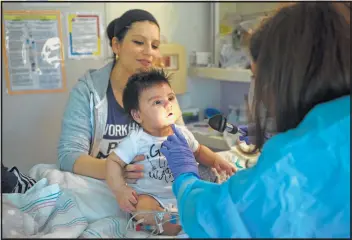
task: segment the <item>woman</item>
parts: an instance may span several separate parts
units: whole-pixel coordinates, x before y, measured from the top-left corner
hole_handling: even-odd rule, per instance
[[[99,70],[89,71],[79,80],[72,90],[65,111],[62,124],[62,131],[58,148],[58,164],[60,169],[82,175],[105,180],[106,157],[128,133],[132,129],[136,127],[123,110],[122,93],[128,79],[133,73],[152,67],[156,62],[160,62],[160,30],[157,20],[148,12],[136,9],[125,12],[121,17],[114,20],[107,26],[107,33],[114,56],[114,61],[108,64]],[[141,165],[136,164],[125,167],[127,181],[132,182],[136,179],[143,177]],[[135,160],[142,160],[144,156],[137,156]],[[178,122],[183,123],[181,113]]]
[[[239,172],[221,185],[204,182],[198,179],[198,174],[194,159],[181,134],[176,131],[165,143],[161,151],[166,157],[175,179],[173,190],[178,202],[178,207],[183,228],[190,237],[275,238],[350,237],[350,63],[350,4],[338,2],[301,2],[281,9],[274,15],[265,21],[253,35],[250,42],[250,49],[255,85],[252,113],[256,121],[256,146],[262,150],[257,165],[250,169]],[[265,142],[263,147],[266,124],[264,120],[275,115],[276,135]],[[267,115],[262,115],[262,104],[267,110]]]

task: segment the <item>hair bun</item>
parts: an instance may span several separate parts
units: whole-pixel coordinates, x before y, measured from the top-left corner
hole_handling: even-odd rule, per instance
[[[114,28],[113,36],[117,36],[123,29],[129,26],[135,22],[144,21],[149,21],[155,23],[158,27],[159,29],[159,25],[157,21],[153,15],[147,11],[140,9],[132,9],[127,11],[119,18],[114,20],[118,20],[119,21],[115,21]]]
[[[106,32],[107,36],[108,37],[110,46],[112,46],[112,40],[114,36],[115,25],[116,25],[119,19],[120,18],[117,18],[113,20],[108,24]]]

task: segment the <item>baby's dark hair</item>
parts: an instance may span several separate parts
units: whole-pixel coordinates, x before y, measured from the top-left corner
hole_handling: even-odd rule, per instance
[[[133,120],[131,113],[132,110],[139,110],[139,101],[140,95],[144,90],[163,83],[168,84],[171,88],[170,81],[171,75],[167,73],[162,69],[156,69],[152,68],[152,69],[145,71],[139,72],[134,74],[129,78],[123,93],[123,104],[125,110],[129,115]]]

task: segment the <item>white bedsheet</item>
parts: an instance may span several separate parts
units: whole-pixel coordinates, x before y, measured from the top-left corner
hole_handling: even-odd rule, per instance
[[[88,222],[91,223],[103,218],[109,217],[115,215],[123,218],[125,214],[119,209],[116,200],[105,181],[100,180],[71,173],[58,170],[56,165],[52,164],[37,164],[29,172],[29,176],[30,176],[37,180],[44,178],[48,179],[48,184],[53,184],[57,183],[61,188],[73,195],[81,211],[87,219]]]
[[[41,237],[48,238],[52,237],[56,238],[60,237],[71,238],[145,238],[149,236],[147,232],[126,231],[128,216],[119,209],[116,201],[105,181],[98,180],[63,171],[58,170],[56,165],[44,164],[38,164],[29,171],[29,175],[38,181],[31,189],[24,194],[3,194],[3,201],[4,220],[3,229],[3,237],[30,238],[36,238]],[[168,236],[153,236],[153,238],[168,238]]]
[[[3,209],[4,213],[3,234],[4,237],[17,237],[27,238],[40,237],[97,238],[142,238],[149,237],[149,234],[144,232],[125,231],[128,219],[127,214],[121,211],[118,206],[115,198],[109,189],[105,181],[95,179],[67,172],[59,171],[55,164],[38,164],[29,171],[29,175],[39,182],[31,189],[24,194],[3,194]],[[237,170],[245,169],[245,160],[238,158],[236,154],[229,152],[220,152],[219,154],[227,160],[231,162],[236,166]],[[156,236],[160,238],[167,238],[167,236]],[[180,235],[183,238],[188,235]],[[22,210],[26,208],[26,212]]]

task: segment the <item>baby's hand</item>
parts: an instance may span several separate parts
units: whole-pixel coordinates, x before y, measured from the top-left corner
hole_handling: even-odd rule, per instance
[[[236,171],[236,168],[230,163],[224,159],[220,158],[216,158],[214,163],[214,167],[217,171],[220,174],[223,170],[228,176],[232,176]]]
[[[117,192],[116,197],[119,206],[122,210],[130,213],[136,210],[135,207],[136,203],[137,205],[138,198],[137,193],[130,187],[126,185],[124,186],[122,186],[121,189]]]

